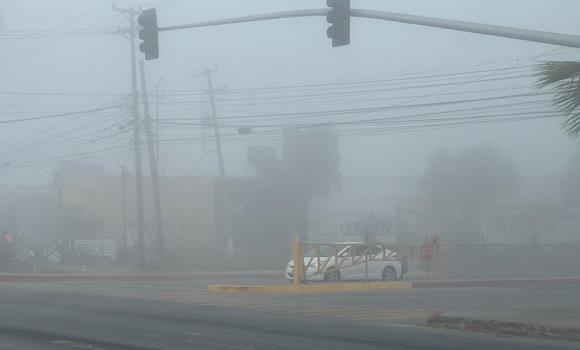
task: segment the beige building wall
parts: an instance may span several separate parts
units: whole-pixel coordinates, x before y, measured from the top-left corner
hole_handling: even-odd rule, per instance
[[[198,177],[162,177],[160,187],[166,242],[166,246],[179,248],[213,246],[216,238],[214,186],[214,178]],[[59,191],[59,201],[61,209],[74,213],[79,213],[82,218],[87,221],[88,235],[103,238],[115,238],[121,240],[123,229],[123,189],[121,176],[95,175],[97,176],[61,176],[57,178],[57,187]],[[136,194],[135,178],[128,175],[125,179],[125,193],[127,220],[127,233],[129,246],[136,242]],[[155,223],[152,196],[151,179],[147,177],[144,180],[144,214],[148,247],[154,245]],[[86,238],[87,233],[74,229],[77,236]]]

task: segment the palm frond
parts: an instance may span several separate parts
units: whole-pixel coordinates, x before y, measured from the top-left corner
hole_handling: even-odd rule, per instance
[[[538,65],[535,75],[537,78],[537,87],[542,88],[565,80],[576,79],[580,78],[580,62],[570,61],[550,61]]]
[[[566,116],[562,122],[562,127],[570,137],[576,139],[580,138],[580,112],[575,112],[577,113],[573,113],[566,115]]]
[[[558,108],[565,114],[570,114],[574,112],[580,104],[580,79],[574,79],[567,81],[562,81],[558,83],[554,86],[553,90],[555,94],[553,100],[553,104]]]
[[[562,122],[562,127],[569,136],[576,139],[580,139],[580,111],[576,111],[580,105],[580,62],[565,61],[563,62],[551,61],[553,62],[546,62],[538,66],[535,76],[537,77],[537,87],[540,88],[551,86],[554,93],[553,103],[565,116]]]

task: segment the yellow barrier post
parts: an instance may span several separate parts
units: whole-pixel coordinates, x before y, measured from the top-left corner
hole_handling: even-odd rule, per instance
[[[298,285],[302,282],[304,271],[304,260],[300,241],[296,235],[292,243],[293,267],[293,284]]]

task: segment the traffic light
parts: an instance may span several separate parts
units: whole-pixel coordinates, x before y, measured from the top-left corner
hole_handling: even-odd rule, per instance
[[[332,39],[332,47],[348,45],[350,42],[350,0],[327,0],[327,5],[331,8],[329,13],[327,15],[327,20],[330,26],[327,30],[327,36]]]
[[[140,51],[145,54],[145,60],[157,59],[159,56],[158,37],[158,33],[156,9],[154,8],[152,9],[144,10],[138,17],[138,24],[142,27],[139,31],[138,36],[142,41],[139,45]]]

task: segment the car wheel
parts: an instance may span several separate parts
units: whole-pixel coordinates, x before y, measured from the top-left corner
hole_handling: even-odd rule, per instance
[[[335,268],[331,268],[327,270],[324,275],[324,280],[325,282],[332,281],[340,281],[341,278],[339,270]]]
[[[395,269],[391,266],[386,266],[388,267],[385,267],[382,273],[382,280],[385,281],[395,281],[397,278],[397,274]]]

